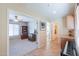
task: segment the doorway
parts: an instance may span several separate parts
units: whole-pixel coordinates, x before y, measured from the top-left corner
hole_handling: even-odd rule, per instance
[[[52,23],[48,22],[46,24],[46,29],[47,37],[46,41],[47,43],[46,44],[48,45],[46,45],[48,48],[51,41],[51,24]]]
[[[13,56],[17,56],[21,55],[21,56],[26,54],[32,51],[32,50],[36,50],[34,49],[38,48],[37,39],[37,32],[36,34],[37,30],[37,21],[34,21],[36,20],[32,17],[25,15],[24,15],[19,12],[13,11],[13,10],[9,12],[8,15],[9,19],[8,17],[9,23],[9,55]],[[36,35],[36,40],[34,41],[32,40],[35,36],[32,35]],[[29,37],[31,37],[30,41],[29,38]],[[17,15],[17,19],[16,17]]]

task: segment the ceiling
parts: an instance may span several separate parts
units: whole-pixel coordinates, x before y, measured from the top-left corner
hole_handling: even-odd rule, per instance
[[[9,14],[9,20],[12,21],[18,22],[19,21],[29,22],[33,22],[34,20],[34,18],[32,17],[26,16],[19,14],[15,13],[17,12],[10,11]]]
[[[54,20],[65,16],[70,14],[74,14],[73,13],[75,9],[75,4],[71,3],[24,3],[26,4],[23,3],[22,5],[25,9],[26,11],[30,11],[31,13],[44,17],[46,17],[44,18],[50,20],[48,19],[53,20]],[[15,19],[16,13],[11,11],[10,13],[10,17],[8,18],[13,18],[14,17]],[[25,19],[22,15],[20,16],[19,14],[18,17],[19,15],[21,19],[24,18]],[[21,18],[21,16],[22,16],[22,17]]]
[[[28,9],[28,10],[40,15],[44,17],[54,19],[65,16],[69,14],[72,14],[75,8],[75,4],[73,3],[28,3],[23,5],[26,7],[24,8]]]

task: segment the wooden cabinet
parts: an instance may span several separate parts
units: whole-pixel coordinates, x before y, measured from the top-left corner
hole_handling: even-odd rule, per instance
[[[74,17],[70,15],[68,16],[67,17],[67,29],[69,30],[70,29],[74,29],[74,23],[75,25],[74,18]]]
[[[22,26],[22,30],[21,39],[27,39],[28,37],[28,26]]]

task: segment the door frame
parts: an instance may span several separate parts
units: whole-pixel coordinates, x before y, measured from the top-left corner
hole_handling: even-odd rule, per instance
[[[7,8],[6,12],[7,10],[7,56],[11,56],[9,55],[10,51],[9,53],[10,49],[9,51],[10,46],[9,33],[9,13],[10,11],[14,11],[15,13],[19,15],[19,14],[23,16],[30,17],[34,19],[35,19],[35,20],[37,23],[37,32],[38,32],[38,19],[30,15],[24,14],[26,13],[21,12],[11,9]],[[39,47],[38,42],[38,33],[37,33],[36,39],[37,45],[37,49]]]

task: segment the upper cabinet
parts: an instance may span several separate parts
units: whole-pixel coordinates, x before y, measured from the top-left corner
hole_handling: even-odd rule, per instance
[[[71,15],[67,16],[67,20],[66,18],[67,22],[67,29],[74,29],[74,25],[75,21],[74,23],[74,17]]]

